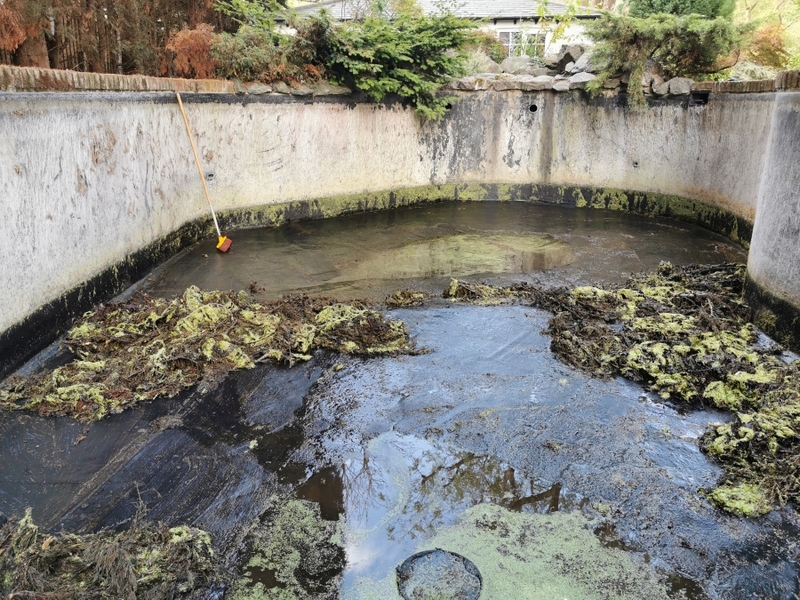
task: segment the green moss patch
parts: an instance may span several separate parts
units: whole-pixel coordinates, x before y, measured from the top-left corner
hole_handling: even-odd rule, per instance
[[[340,303],[327,299],[292,295],[270,304],[257,303],[248,292],[203,291],[191,286],[178,298],[167,300],[141,294],[126,302],[104,305],[89,313],[67,334],[63,343],[75,357],[74,361],[53,370],[25,378],[11,377],[0,388],[0,408],[33,410],[41,415],[69,415],[84,421],[94,421],[121,411],[137,402],[172,396],[202,380],[212,386],[232,370],[253,368],[259,362],[272,361],[289,363],[308,360],[316,348],[327,348],[339,352],[369,356],[397,353],[408,350],[408,333],[403,322],[391,320],[360,302]]]
[[[190,527],[168,527],[162,523],[150,523],[137,516],[129,529],[119,532],[106,530],[93,534],[79,535],[61,532],[51,535],[42,533],[33,522],[30,511],[18,522],[10,521],[0,528],[0,594],[5,598],[81,598],[101,600],[164,600],[189,596],[193,591],[207,586],[217,575],[210,538],[206,532]]]
[[[418,550],[439,548],[462,555],[474,563],[482,576],[483,588],[480,597],[489,599],[516,598],[531,600],[609,600],[640,599],[665,600],[670,597],[654,569],[624,550],[604,547],[591,530],[601,522],[589,520],[579,512],[556,512],[544,515],[516,512],[491,504],[480,504],[465,511],[455,525],[442,528]],[[359,600],[384,600],[399,597],[396,590],[396,576],[393,572],[380,581],[360,581],[358,596]]]
[[[779,356],[780,346],[759,346],[750,308],[742,301],[745,265],[733,264],[677,267],[663,262],[657,272],[635,275],[622,285],[606,288],[590,286],[543,290],[524,284],[503,288],[453,281],[443,295],[456,300],[483,304],[518,300],[554,312],[547,331],[552,337],[551,350],[564,362],[600,377],[623,376],[647,386],[664,398],[697,406],[709,405],[735,413],[731,423],[711,426],[701,440],[701,447],[725,467],[725,476],[718,489],[707,494],[710,499],[726,510],[748,516],[762,514],[776,504],[800,499],[800,363],[786,364]]]

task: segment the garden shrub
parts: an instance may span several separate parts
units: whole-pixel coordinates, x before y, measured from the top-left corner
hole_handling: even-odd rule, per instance
[[[741,38],[742,31],[725,18],[708,19],[700,15],[677,16],[663,13],[643,18],[607,13],[602,18],[588,24],[587,31],[596,43],[593,52],[593,61],[602,67],[598,73],[598,77],[587,86],[590,92],[598,92],[610,77],[629,75],[630,84],[628,89],[631,106],[644,106],[644,95],[639,83],[644,72],[646,62],[651,58],[661,65],[666,76],[695,76],[711,73],[731,64],[724,65],[720,57],[727,57],[735,50]]]
[[[326,49],[325,65],[331,77],[352,88],[361,91],[374,102],[380,102],[387,94],[397,94],[414,106],[420,115],[433,119],[442,117],[452,99],[436,94],[441,85],[462,73],[465,56],[462,49],[469,38],[469,31],[474,25],[469,21],[447,14],[438,16],[416,17],[401,15],[391,21],[372,16],[361,22],[347,22],[333,30]]]
[[[172,33],[166,46],[167,50],[174,53],[173,66],[177,76],[192,78],[210,78],[214,76],[216,62],[211,55],[211,46],[213,37],[213,27],[208,24],[201,23],[194,29],[185,29]]]

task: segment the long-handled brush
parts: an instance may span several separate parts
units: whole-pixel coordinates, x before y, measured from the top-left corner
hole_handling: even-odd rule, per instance
[[[232,244],[232,240],[226,237],[221,234],[216,215],[212,204],[210,195],[197,150],[186,113],[183,106],[180,93],[176,91],[176,96],[185,124],[193,152],[198,171],[211,212],[214,223],[218,236],[218,242],[216,246],[217,250],[224,253],[228,251]]]

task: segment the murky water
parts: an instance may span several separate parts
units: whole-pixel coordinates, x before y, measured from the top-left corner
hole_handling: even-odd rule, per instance
[[[216,252],[212,241],[201,243],[169,262],[146,281],[147,290],[156,295],[175,295],[193,283],[203,289],[245,289],[256,281],[268,299],[296,291],[346,298],[359,297],[383,298],[386,294],[406,286],[440,293],[450,277],[481,276],[491,282],[503,274],[507,279],[572,284],[580,281],[621,280],[627,274],[655,268],[662,259],[680,264],[744,261],[747,254],[725,239],[688,224],[611,212],[514,203],[485,202],[481,203],[448,203],[291,224],[277,229],[241,231],[231,235],[235,244],[225,256]]]
[[[347,563],[338,594],[344,599],[398,599],[394,569],[413,553],[439,546],[468,558],[482,572],[484,600],[551,598],[771,598],[791,600],[798,594],[798,519],[792,508],[752,521],[723,515],[702,498],[698,490],[712,485],[721,471],[698,450],[697,441],[709,422],[726,419],[713,411],[681,412],[625,380],[597,381],[560,363],[550,354],[546,312],[524,307],[470,307],[437,301],[425,308],[393,311],[428,354],[365,360],[319,353],[310,363],[290,369],[269,366],[231,375],[219,389],[207,394],[194,391],[115,416],[87,428],[65,419],[43,420],[21,415],[0,415],[0,512],[16,515],[33,505],[35,518],[47,527],[87,530],[124,524],[141,498],[154,518],[204,527],[214,535],[215,547],[231,567],[243,563],[242,541],[247,527],[280,497],[318,502],[322,519],[342,522]],[[387,292],[410,286],[439,294],[451,276],[502,282],[523,280],[548,285],[620,280],[628,273],[655,268],[662,259],[680,264],[745,259],[744,253],[725,240],[689,225],[606,212],[520,204],[454,203],[235,233],[233,249],[226,255],[215,254],[212,242],[199,244],[158,269],[141,285],[151,294],[173,295],[194,284],[207,289],[242,289],[257,281],[260,297],[273,298],[289,292],[381,299]],[[250,570],[252,579],[274,585],[273,572]]]
[[[584,527],[594,530],[607,547],[628,549],[644,570],[653,567],[670,578],[665,590],[695,598],[792,598],[797,591],[796,567],[789,549],[800,530],[793,511],[783,511],[756,522],[722,515],[699,496],[698,489],[712,485],[721,472],[698,450],[697,439],[709,422],[724,420],[724,415],[710,411],[683,413],[646,395],[639,386],[623,380],[597,381],[557,362],[548,351],[549,339],[540,332],[546,325],[547,314],[524,307],[489,308],[463,307],[396,311],[431,354],[387,360],[354,362],[310,398],[310,443],[341,468],[349,563],[344,578],[344,598],[392,598],[393,570],[408,554],[435,546],[441,535],[459,524],[468,508],[485,503],[532,515],[577,511],[587,516]],[[553,598],[535,586],[552,573],[542,571],[516,584],[517,596],[498,583],[506,580],[491,561],[495,550],[464,542],[453,533],[445,536],[452,550],[468,557],[483,571],[488,598]],[[519,564],[531,566],[537,552],[560,542],[557,529],[534,548],[517,549]],[[743,556],[758,556],[760,577],[754,578]],[[557,586],[568,597],[607,597]]]

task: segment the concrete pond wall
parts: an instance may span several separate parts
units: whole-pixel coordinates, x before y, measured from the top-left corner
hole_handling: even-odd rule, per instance
[[[375,105],[353,96],[240,95],[201,92],[182,95],[222,226],[229,230],[444,199],[538,201],[670,216],[700,224],[749,246],[749,294],[759,309],[760,324],[789,344],[800,343],[800,242],[800,92],[711,93],[706,104],[694,106],[689,97],[658,101],[641,112],[625,107],[619,96],[590,99],[580,90],[558,94],[550,91],[456,92],[452,111],[440,122],[425,122],[396,100]],[[213,234],[208,209],[174,92],[0,92],[0,233],[0,377],[47,344],[81,312],[121,290],[182,247]]]

